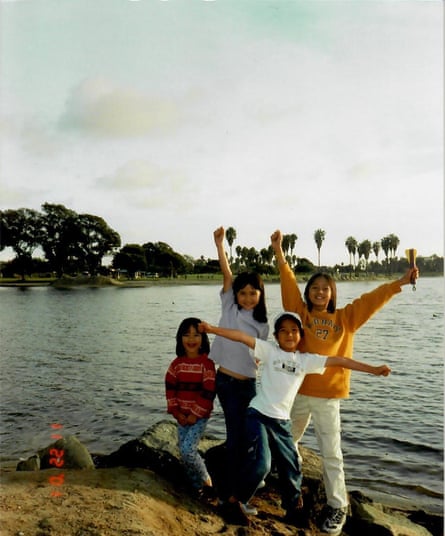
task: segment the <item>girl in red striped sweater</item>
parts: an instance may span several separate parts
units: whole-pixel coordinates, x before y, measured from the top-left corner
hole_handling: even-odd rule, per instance
[[[167,410],[178,422],[178,445],[182,461],[187,475],[195,492],[200,496],[212,496],[212,481],[204,462],[198,451],[198,445],[203,433],[212,410],[215,396],[215,369],[214,362],[208,358],[209,348],[209,340],[207,334],[198,332],[198,325],[202,320],[191,317],[183,320],[178,329],[176,337],[176,357],[168,368],[165,378],[167,405]]]

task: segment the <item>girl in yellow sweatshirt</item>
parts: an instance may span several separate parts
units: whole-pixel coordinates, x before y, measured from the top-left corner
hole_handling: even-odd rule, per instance
[[[299,349],[303,352],[352,358],[354,333],[375,313],[406,285],[418,277],[418,268],[410,268],[402,278],[382,285],[372,291],[361,296],[343,308],[336,309],[336,283],[329,274],[319,273],[311,277],[306,286],[303,298],[298,287],[295,275],[287,263],[282,248],[282,233],[278,230],[271,235],[271,240],[280,272],[282,303],[284,309],[298,313],[302,320],[305,335]],[[338,367],[329,367],[323,375],[311,374],[306,376],[295,400],[291,415],[294,440],[298,444],[312,417],[315,433],[323,462],[324,478],[328,508],[328,513],[322,527],[323,532],[335,535],[339,535],[345,522],[348,503],[343,466],[343,457],[341,449],[340,412],[340,399],[349,397],[350,379],[350,370]]]

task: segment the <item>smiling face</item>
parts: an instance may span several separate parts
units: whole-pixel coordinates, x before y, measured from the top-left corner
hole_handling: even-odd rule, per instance
[[[197,357],[199,353],[202,341],[202,334],[196,330],[195,326],[190,326],[187,332],[182,335],[182,343],[185,350],[186,356],[190,358]]]
[[[314,310],[321,311],[327,310],[329,302],[332,297],[332,290],[328,280],[325,277],[321,276],[314,279],[308,290],[308,298],[310,301]]]
[[[293,319],[289,318],[284,318],[280,323],[278,329],[275,334],[275,337],[281,349],[287,352],[295,352],[301,339],[301,334],[300,327],[297,322]]]
[[[260,300],[261,291],[248,284],[236,292],[236,300],[239,306],[244,309],[249,310],[253,310],[258,304]]]

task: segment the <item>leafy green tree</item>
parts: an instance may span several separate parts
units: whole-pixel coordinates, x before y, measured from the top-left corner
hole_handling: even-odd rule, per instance
[[[97,273],[103,258],[106,254],[111,254],[122,243],[119,234],[108,226],[102,217],[86,214],[78,214],[62,205],[45,203],[42,207],[44,214],[42,218],[42,228],[43,232],[42,247],[46,257],[59,277],[66,273],[76,272],[87,269],[92,274]]]
[[[43,213],[42,223],[43,237],[41,245],[47,259],[59,278],[70,271],[77,270],[79,231],[77,220],[78,216],[76,212],[67,208],[60,204],[54,204],[46,203],[42,205]]]
[[[296,267],[295,272],[305,274],[310,273],[315,271],[315,267],[314,265],[309,259],[305,258],[298,258],[298,262]]]
[[[1,250],[5,247],[10,247],[16,253],[15,264],[16,269],[20,274],[23,280],[25,276],[32,268],[32,254],[36,248],[40,245],[42,239],[41,218],[41,214],[33,209],[21,208],[16,210],[6,210],[0,212],[0,222]]]
[[[444,258],[438,256],[434,254],[433,256],[427,257],[418,256],[416,260],[416,264],[418,267],[421,273],[441,273],[443,276],[444,270]]]
[[[318,265],[320,268],[320,252],[322,244],[325,239],[326,234],[324,230],[321,229],[317,229],[314,233],[314,238],[316,245],[318,253]]]
[[[354,237],[350,236],[345,240],[345,245],[349,253],[350,257],[350,264],[355,267],[355,257],[357,249],[357,245],[358,245],[357,241]]]
[[[233,243],[237,236],[236,230],[232,227],[228,227],[226,230],[225,235],[227,241],[229,245],[230,253],[230,263],[234,262],[233,261],[232,248]]]
[[[112,263],[113,268],[119,270],[127,270],[129,277],[134,278],[137,271],[147,271],[147,261],[144,248],[140,245],[136,244],[125,244],[122,249],[113,256]]]
[[[193,273],[198,274],[214,274],[220,272],[219,260],[213,259],[206,259],[202,256],[193,262]]]
[[[144,250],[146,255],[148,270],[152,272],[156,272],[165,277],[177,277],[178,275],[190,273],[193,271],[193,267],[183,256],[176,252],[167,244],[163,242],[158,242],[154,243],[150,242],[143,245]]]
[[[78,231],[77,254],[79,263],[85,263],[90,274],[96,274],[101,266],[102,260],[105,255],[113,253],[121,244],[121,240],[119,234],[108,226],[102,217],[86,214],[80,214],[77,219]]]

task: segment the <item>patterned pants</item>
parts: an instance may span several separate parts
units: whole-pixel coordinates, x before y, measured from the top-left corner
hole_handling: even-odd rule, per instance
[[[208,419],[198,419],[194,425],[182,426],[178,424],[178,446],[186,474],[194,488],[198,489],[202,487],[205,481],[209,480],[210,477],[203,459],[198,452],[198,448],[199,442],[204,432]]]

